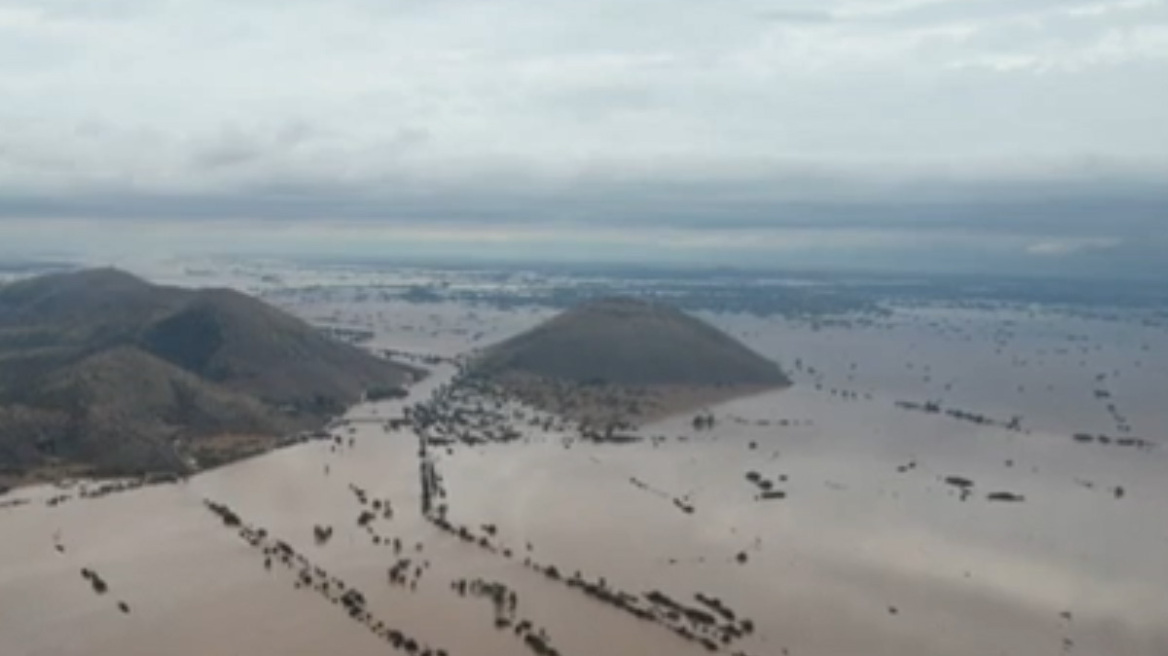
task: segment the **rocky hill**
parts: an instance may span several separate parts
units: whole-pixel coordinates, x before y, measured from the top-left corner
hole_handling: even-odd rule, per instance
[[[615,298],[588,302],[564,312],[528,331],[489,348],[470,366],[473,373],[500,381],[528,400],[547,407],[551,396],[556,398],[553,409],[570,414],[573,406],[590,405],[589,413],[604,405],[638,406],[639,412],[616,412],[616,416],[661,414],[644,409],[648,402],[659,410],[675,411],[738,392],[785,386],[790,382],[776,363],[769,361],[720,330],[673,307],[663,304],[631,299]]]
[[[84,471],[101,474],[188,470],[266,448],[281,436],[319,426],[326,418],[359,399],[365,388],[407,384],[418,372],[325,337],[302,321],[239,292],[223,289],[191,290],[153,285],[116,269],[48,275],[0,287],[0,477],[11,479],[37,470]]]

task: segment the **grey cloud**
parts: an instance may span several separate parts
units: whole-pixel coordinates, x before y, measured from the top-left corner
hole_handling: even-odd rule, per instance
[[[1073,184],[1034,183],[918,184],[917,194],[901,194],[895,188],[852,194],[846,201],[828,192],[830,184],[817,191],[785,189],[780,181],[753,180],[708,182],[688,180],[579,180],[556,184],[511,177],[506,184],[494,185],[481,181],[456,184],[390,178],[364,183],[314,180],[271,180],[224,193],[147,193],[113,192],[44,196],[5,193],[0,198],[0,221],[32,218],[151,219],[163,222],[222,218],[288,222],[363,222],[370,226],[411,224],[448,226],[555,225],[585,229],[591,226],[673,228],[700,231],[766,229],[865,230],[880,229],[1071,237],[1168,237],[1168,189],[1152,183],[1095,181]],[[838,179],[833,186],[848,184]]]
[[[921,230],[1034,236],[1040,251],[1059,251],[1055,237],[1139,239],[1164,236],[1168,205],[1160,182],[1168,171],[1168,137],[1161,107],[1168,106],[1168,6],[1124,0],[801,1],[782,5],[754,0],[714,3],[680,0],[548,2],[445,0],[439,2],[311,1],[7,0],[0,25],[0,223],[36,218],[151,219],[168,222],[242,218],[271,222],[350,221],[365,224],[652,226],[708,232],[758,229]]]
[[[828,10],[806,9],[770,9],[755,13],[756,17],[767,22],[797,24],[817,24],[833,22],[837,18]]]
[[[197,168],[206,169],[215,169],[237,165],[256,160],[264,154],[265,150],[245,135],[235,132],[223,134],[218,142],[201,148],[194,153],[193,162]]]
[[[1021,17],[1041,18],[1053,15],[1064,15],[1071,9],[1089,7],[1109,7],[1114,11],[1122,11],[1126,7],[1125,0],[945,0],[933,2],[903,3],[874,3],[858,11],[855,17],[876,22],[923,25],[961,21],[980,21],[984,20],[1007,21]]]

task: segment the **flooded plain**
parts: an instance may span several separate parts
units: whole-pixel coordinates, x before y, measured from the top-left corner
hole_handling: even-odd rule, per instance
[[[0,653],[20,656],[245,653],[391,653],[388,627],[415,640],[414,653],[496,655],[534,653],[515,628],[524,621],[560,654],[700,654],[708,648],[565,584],[573,575],[639,596],[656,591],[689,607],[699,595],[719,600],[747,630],[716,646],[723,653],[836,655],[1097,654],[1163,656],[1168,648],[1168,415],[1160,405],[1168,383],[1168,338],[1162,329],[1121,322],[1010,312],[905,308],[870,324],[828,326],[743,315],[706,316],[792,372],[794,387],[709,408],[714,426],[695,429],[691,413],[641,427],[642,441],[619,445],[580,441],[572,432],[525,425],[520,438],[506,443],[450,444],[431,450],[451,522],[491,535],[491,550],[441,530],[422,516],[418,435],[385,424],[450,380],[455,368],[443,363],[404,400],[362,404],[331,430],[336,439],[301,444],[175,482],[85,499],[73,489],[20,489],[0,498],[0,592]],[[372,331],[369,347],[452,357],[533,325],[550,311],[379,301],[361,303],[303,300],[285,305],[318,323]],[[246,526],[264,529],[263,545],[280,541],[338,588],[360,591],[361,618],[253,543],[207,508],[207,501],[228,506]],[[504,628],[490,599],[456,591],[460,580],[498,583],[513,595]],[[100,576],[102,593],[82,569]],[[556,567],[554,579],[533,565]]]

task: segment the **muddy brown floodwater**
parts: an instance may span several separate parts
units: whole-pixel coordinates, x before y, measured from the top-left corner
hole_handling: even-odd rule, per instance
[[[444,364],[405,399],[355,407],[341,441],[301,444],[172,483],[48,505],[46,499],[70,492],[51,488],[20,489],[3,498],[29,499],[25,505],[0,508],[0,653],[6,656],[398,653],[373,626],[391,627],[417,640],[416,653],[491,656],[535,653],[522,636],[539,636],[563,655],[708,654],[659,623],[640,620],[565,583],[574,574],[638,596],[656,591],[689,607],[704,607],[696,595],[715,598],[752,627],[722,653],[897,656],[1070,653],[1151,656],[1168,655],[1168,448],[1130,449],[1076,444],[1063,428],[1101,418],[1080,408],[1061,426],[1057,404],[1026,433],[897,408],[900,388],[883,395],[862,366],[853,383],[874,397],[841,398],[803,378],[794,388],[711,407],[715,427],[697,432],[686,415],[641,428],[642,436],[663,438],[627,444],[591,444],[533,428],[511,443],[429,448],[445,489],[448,520],[490,537],[494,553],[439,529],[422,516],[417,437],[411,429],[389,430],[383,424],[451,378],[453,370]],[[207,509],[207,500],[226,506],[247,527],[264,530],[263,545],[284,544],[339,589],[360,591],[362,619],[299,578],[300,566],[286,567]],[[795,331],[788,335],[845,384],[850,358],[830,346],[835,336]],[[457,581],[489,582],[515,594],[503,628],[490,599],[455,592]],[[1134,422],[1152,425],[1157,413],[1132,401]],[[762,329],[753,319],[727,318],[743,333]],[[558,581],[524,564],[524,560],[557,567]],[[988,397],[987,388],[971,382],[968,400]],[[1003,491],[1019,497],[1013,504],[989,500]],[[106,588],[100,594],[82,569],[98,575]]]

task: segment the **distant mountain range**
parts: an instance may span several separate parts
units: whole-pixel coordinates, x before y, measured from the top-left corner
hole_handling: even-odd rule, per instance
[[[372,388],[406,384],[419,372],[326,337],[302,321],[239,292],[226,289],[192,290],[154,285],[119,270],[101,269],[41,276],[0,287],[0,477],[14,478],[32,471],[58,470],[62,473],[123,474],[189,470],[267,447],[279,436],[316,427]]]

